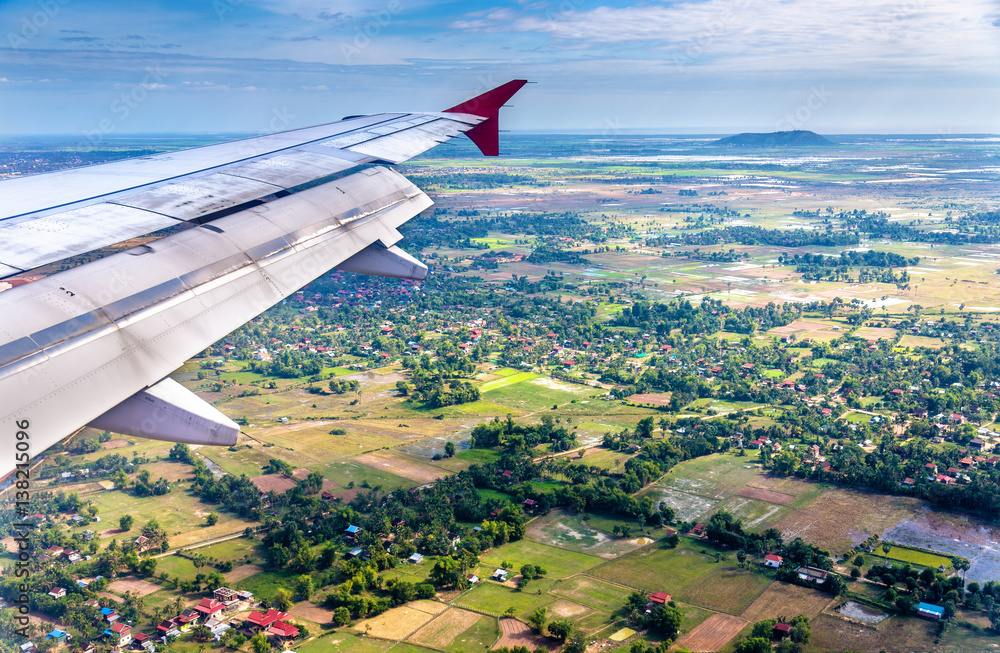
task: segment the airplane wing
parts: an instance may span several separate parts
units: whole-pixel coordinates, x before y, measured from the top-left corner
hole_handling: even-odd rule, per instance
[[[167,376],[194,355],[332,268],[377,275],[423,280],[428,268],[395,245],[402,238],[396,228],[433,204],[425,194],[387,165],[402,162],[465,132],[487,157],[498,155],[498,111],[526,82],[517,79],[443,112],[382,114],[346,118],[339,122],[198,148],[0,181],[0,281],[139,236],[159,235],[148,244],[85,263],[0,293],[0,474],[19,468],[82,426],[177,442],[234,445],[239,426]]]

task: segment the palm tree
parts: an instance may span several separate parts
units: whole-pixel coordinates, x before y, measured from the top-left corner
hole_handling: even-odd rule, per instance
[[[888,553],[891,549],[891,545],[887,543],[883,542],[882,546],[881,547],[884,553],[884,558],[887,565],[887,555]]]

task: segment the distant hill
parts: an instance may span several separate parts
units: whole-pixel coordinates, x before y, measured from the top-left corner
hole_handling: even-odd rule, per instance
[[[814,132],[806,130],[796,130],[765,133],[742,133],[717,140],[712,144],[725,146],[762,148],[775,147],[822,146],[834,145],[832,141]]]

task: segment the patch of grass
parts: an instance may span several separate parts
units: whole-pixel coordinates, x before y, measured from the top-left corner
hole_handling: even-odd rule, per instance
[[[736,615],[740,613],[762,593],[772,581],[766,577],[740,568],[736,565],[717,564],[716,569],[706,576],[689,583],[678,593],[678,597],[685,602],[718,611]]]
[[[406,642],[402,642],[395,645],[392,650],[401,653],[434,653],[435,649],[432,649]]]
[[[392,641],[366,637],[349,631],[349,627],[325,634],[301,646],[297,646],[295,650],[299,653],[327,653],[331,651],[357,653],[384,653],[393,645]]]
[[[689,632],[700,624],[713,614],[713,612],[695,606],[678,603],[678,607],[682,610],[683,618],[680,629],[681,634]]]
[[[514,607],[515,615],[523,619],[530,615],[536,608],[551,604],[557,599],[547,592],[554,585],[555,581],[546,579],[531,582],[523,591],[514,589],[488,581],[482,583],[464,594],[453,603],[457,606],[468,606],[496,614],[502,614],[509,608]]]
[[[546,571],[548,578],[556,579],[563,578],[585,571],[601,563],[601,559],[594,556],[565,550],[524,539],[492,549],[482,559],[483,564],[499,567],[503,561],[511,562],[515,571],[525,564],[541,565]],[[529,587],[532,592],[535,588],[533,582]]]
[[[271,600],[278,588],[283,587],[287,588],[293,585],[298,575],[289,569],[284,569],[279,571],[266,571],[256,574],[238,582],[235,589],[248,591],[252,592],[257,600]]]
[[[457,635],[445,649],[448,653],[480,653],[494,643],[499,638],[499,631],[497,620],[491,617],[484,616],[463,632]]]
[[[500,454],[492,449],[470,448],[456,453],[455,458],[475,464],[486,464],[494,462],[500,458]]]
[[[512,501],[512,496],[506,493],[486,488],[477,488],[476,490],[482,500],[487,500],[491,499],[503,501]]]
[[[489,391],[507,387],[529,379],[535,378],[539,375],[529,372],[514,372],[503,376],[503,378],[493,380],[485,383],[480,386],[480,391],[484,393]]]
[[[580,398],[581,393],[593,390],[584,386],[574,386],[553,380],[547,377],[535,377],[528,380],[516,381],[512,384],[502,386],[487,390],[482,395],[483,400],[502,405],[521,411],[533,412],[550,408],[554,405],[568,404],[571,400]],[[517,379],[517,377],[510,377],[506,379],[501,379],[489,383],[504,383]]]
[[[211,546],[194,549],[191,553],[205,556],[219,560],[234,560],[249,554],[256,556],[260,551],[256,542],[243,538],[237,538],[232,540],[211,545]]]
[[[986,651],[996,649],[998,644],[996,634],[992,631],[987,629],[965,624],[957,624],[949,628],[940,645],[942,651]]]
[[[951,567],[951,559],[944,556],[937,555],[903,547],[892,546],[887,554],[889,559],[912,563],[915,564],[936,569],[943,564],[946,569]],[[873,560],[882,556],[883,551],[879,547],[872,556]]]
[[[624,463],[637,454],[629,454],[622,452],[601,448],[587,450],[585,457],[580,459],[575,456],[571,457],[571,464],[576,465],[581,465],[587,467],[598,467],[602,469],[613,470],[620,470],[624,469]]]
[[[590,571],[590,575],[616,583],[648,592],[665,591],[677,596],[683,588],[715,571],[720,565],[715,560],[714,555],[701,554],[700,550],[712,551],[698,543],[682,538],[681,544],[675,549],[665,549],[658,545],[649,546],[602,565]]]
[[[566,483],[555,481],[532,481],[524,483],[524,487],[526,491],[532,491],[542,493],[547,492],[551,492],[561,487],[565,487]]]
[[[557,582],[551,590],[554,594],[571,599],[579,603],[611,614],[623,607],[631,591],[587,576],[579,575]]]
[[[174,578],[179,578],[184,581],[193,579],[196,574],[201,572],[195,568],[191,560],[177,555],[172,555],[158,559],[156,570],[157,575],[164,572],[168,574],[172,580]]]

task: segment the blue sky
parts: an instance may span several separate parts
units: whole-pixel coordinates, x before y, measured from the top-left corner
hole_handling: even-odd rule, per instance
[[[519,130],[577,130],[609,134],[644,128],[666,133],[723,133],[800,128],[826,133],[917,133],[950,134],[1000,131],[1000,0],[841,0],[735,0],[643,1],[537,0],[486,2],[434,2],[423,0],[191,0],[119,2],[107,0],[0,0],[0,134],[63,133],[101,135],[158,132],[263,132],[331,121],[348,114],[401,110],[440,110],[513,77],[539,82],[522,90],[504,117],[504,127]]]

